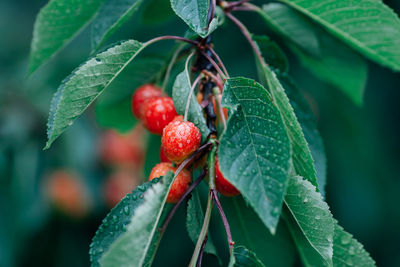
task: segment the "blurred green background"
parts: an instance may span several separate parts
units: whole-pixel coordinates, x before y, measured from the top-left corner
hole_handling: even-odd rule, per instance
[[[0,266],[89,266],[88,252],[90,240],[109,208],[106,204],[103,187],[107,177],[113,170],[102,163],[100,159],[99,136],[103,129],[97,123],[94,108],[89,109],[48,151],[42,151],[46,138],[46,123],[51,98],[61,80],[88,57],[90,50],[87,29],[63,51],[31,77],[27,77],[29,50],[35,16],[47,0],[1,0],[0,5]],[[400,186],[400,112],[398,106],[400,95],[400,75],[371,63],[363,107],[357,107],[339,91],[318,80],[305,70],[289,54],[292,74],[309,99],[318,120],[318,125],[325,143],[328,160],[328,178],[326,198],[334,215],[343,227],[365,245],[379,266],[400,266],[399,244],[400,236],[400,196],[399,192]],[[46,185],[51,174],[58,170],[66,170],[77,174],[86,197],[85,216],[76,216],[55,209]],[[246,42],[231,24],[217,31],[215,35],[215,47],[226,64],[232,76],[238,75],[254,77],[253,57]],[[176,18],[170,17],[170,11],[166,7],[155,10],[147,9],[143,12],[160,12],[159,21],[145,19],[142,12],[130,21],[113,36],[114,40],[133,38],[142,41],[164,34],[183,35],[186,26]],[[176,228],[181,235],[168,245],[163,245],[156,261],[167,265],[176,262],[178,256],[186,253],[188,256],[181,259],[184,266],[193,248],[184,232],[183,209],[172,224],[171,235]],[[262,32],[262,24],[257,20],[252,20],[248,27],[255,32]],[[154,147],[148,157],[153,162],[158,162],[158,152]],[[400,1],[384,1],[399,13]],[[150,6],[162,0],[151,0]],[[238,16],[253,19],[249,15]]]

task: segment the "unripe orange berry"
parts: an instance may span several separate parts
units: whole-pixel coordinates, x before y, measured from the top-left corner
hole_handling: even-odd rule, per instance
[[[191,173],[188,170],[184,169],[178,174],[173,183],[170,191],[166,201],[168,203],[177,203],[184,194],[188,189],[190,184],[192,181]],[[165,175],[171,170],[174,174],[177,168],[173,167],[171,163],[163,162],[154,166],[150,174],[149,179],[150,180],[161,177]]]
[[[220,171],[218,158],[216,158],[215,171],[215,184],[217,189],[222,195],[230,197],[239,195],[240,193],[223,175],[221,171]]]

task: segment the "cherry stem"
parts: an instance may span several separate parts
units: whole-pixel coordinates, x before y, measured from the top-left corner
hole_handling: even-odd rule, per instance
[[[267,65],[256,43],[252,40],[251,35],[251,34],[242,22],[232,15],[231,13],[227,12],[226,11],[226,16],[234,22],[240,30],[244,36],[248,41],[250,45],[255,53],[258,59],[263,66],[266,65]]]
[[[164,232],[173,216],[174,215],[181,204],[186,198],[189,194],[191,194],[193,190],[197,187],[204,178],[205,177],[207,172],[204,169],[203,171],[198,177],[195,182],[191,184],[191,185],[185,193],[179,200],[172,209],[169,213],[161,228],[159,228],[159,231]]]
[[[218,65],[208,54],[203,51],[201,51],[202,55],[206,57],[213,66],[216,69],[223,79],[226,79],[226,75],[223,73],[221,69]]]
[[[195,266],[200,267],[202,263],[202,259],[204,252],[205,247],[208,239],[208,234],[207,234],[204,239],[203,244],[202,244],[199,256],[197,263],[197,265]]]
[[[200,73],[194,81],[191,87],[187,100],[185,109],[184,118],[184,119],[182,120],[187,121],[187,118],[190,105],[192,95],[195,88],[199,82],[202,77],[202,73],[201,75]],[[190,80],[189,81],[190,83]]]
[[[186,38],[178,36],[174,36],[168,35],[166,36],[162,36],[154,38],[144,43],[143,42],[143,47],[147,46],[156,42],[163,40],[175,40],[182,41],[193,45],[197,45],[200,43],[197,41]]]
[[[173,65],[174,65],[178,57],[180,52],[181,52],[183,47],[186,44],[181,44],[176,50],[172,56],[165,73],[164,80],[162,86],[162,92],[164,92],[167,86],[169,80]]]
[[[226,216],[223,210],[222,206],[218,197],[218,193],[215,188],[214,190],[213,188],[212,193],[213,197],[217,206],[218,210],[223,222],[227,236],[227,239],[230,253],[232,254],[233,250],[234,241],[233,241],[231,233],[229,224]]]
[[[210,24],[214,17],[216,5],[216,0],[211,0],[211,7],[209,19],[208,26],[208,28]]]
[[[213,55],[217,60],[219,64],[222,68],[222,69],[228,78],[229,78],[229,75],[227,70],[221,59],[217,53],[215,51],[209,44],[207,47],[208,49]]]
[[[212,209],[212,202],[213,204],[211,191],[209,191],[209,195],[207,203],[207,207],[204,218],[202,228],[197,241],[193,255],[189,264],[190,267],[195,267],[197,262],[198,262],[199,256],[202,249],[203,244],[208,232],[209,225],[211,217]]]
[[[227,9],[236,7],[241,6],[247,2],[251,1],[249,0],[242,0],[240,1],[236,1],[228,2],[228,3],[225,8]]]
[[[215,88],[217,92],[216,93],[215,95],[217,107],[218,107],[219,117],[223,125],[224,129],[226,129],[226,121],[225,114],[224,114],[221,102],[221,98],[222,98],[220,89],[216,88]]]

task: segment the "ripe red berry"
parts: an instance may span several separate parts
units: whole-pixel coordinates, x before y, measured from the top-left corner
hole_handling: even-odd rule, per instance
[[[219,163],[218,158],[216,158],[215,173],[215,182],[217,190],[223,195],[228,197],[235,196],[239,195],[240,193],[229,181],[225,179],[225,178],[221,172],[219,167]]]
[[[187,170],[183,169],[178,175],[175,179],[173,183],[170,191],[166,201],[168,203],[177,203],[184,194],[188,189],[192,179],[190,172]],[[175,172],[177,168],[173,167],[171,163],[162,162],[154,166],[149,176],[149,180],[163,176],[170,171]]]
[[[122,168],[117,170],[109,176],[103,186],[104,196],[105,201],[107,205],[111,208],[115,206],[123,197],[129,193],[131,193],[141,179],[133,170],[127,169]]]
[[[139,124],[134,130],[127,134],[122,135],[113,130],[110,130],[103,132],[99,141],[99,150],[102,161],[107,164],[117,166],[131,167],[135,167],[139,168],[142,166],[144,155],[144,149],[142,140],[143,138],[143,134],[144,128]]]
[[[161,136],[163,130],[165,126],[173,120],[177,114],[174,107],[172,98],[168,97],[155,97],[150,99],[145,102],[143,107],[144,113],[143,121],[146,128],[151,132],[155,134],[160,134]]]
[[[174,162],[179,163],[196,150],[197,150],[200,145],[201,139],[201,135],[199,130],[192,122],[175,120],[170,123],[164,128],[162,137],[161,141],[164,152],[168,159]]]
[[[171,162],[167,157],[165,154],[163,147],[161,145],[159,154],[160,158],[160,161],[163,162]]]
[[[132,96],[131,103],[132,112],[135,117],[139,119],[143,118],[144,113],[143,108],[145,101],[149,99],[154,97],[158,97],[162,95],[161,89],[152,84],[146,84],[136,89]]]
[[[57,170],[51,173],[46,185],[47,185],[47,192],[50,200],[57,210],[67,215],[78,219],[86,216],[90,209],[91,203],[90,195],[89,195],[84,183],[82,181],[76,174],[71,173],[64,170]]]

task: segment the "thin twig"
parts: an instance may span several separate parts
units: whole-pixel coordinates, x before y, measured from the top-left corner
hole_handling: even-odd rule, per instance
[[[197,265],[197,267],[201,267],[203,254],[204,254],[204,250],[208,239],[208,235],[207,233],[204,239],[203,244],[202,244],[199,256],[197,263],[196,267]]]
[[[227,17],[233,21],[237,26],[240,30],[244,36],[248,41],[255,53],[258,59],[262,65],[267,65],[256,43],[252,40],[250,32],[247,29],[242,22],[232,15],[232,14],[228,12],[226,13],[225,13]]]
[[[208,22],[208,28],[210,24],[214,17],[216,5],[216,0],[211,0],[211,6],[210,15],[208,19],[209,19]]]
[[[154,38],[144,43],[143,46],[146,46],[159,41],[164,40],[176,40],[186,42],[193,45],[197,45],[200,43],[197,41],[193,40],[178,36],[172,36],[168,35],[166,36],[162,36]]]
[[[208,54],[203,51],[201,51],[202,55],[206,57],[213,66],[218,72],[224,80],[226,79],[226,75],[223,73],[221,69],[218,65]]]
[[[223,113],[223,108],[221,103],[221,99],[222,97],[220,92],[218,92],[218,94],[214,97],[216,97],[216,101],[220,117],[221,121],[223,125],[224,129],[226,129],[226,120],[224,112]]]
[[[188,189],[175,205],[169,213],[167,217],[162,226],[162,227],[159,228],[159,231],[164,232],[173,216],[181,204],[186,198],[200,183],[204,178],[206,176],[206,172],[204,169],[203,171],[199,176],[194,183],[192,183],[190,187]]]
[[[184,121],[187,121],[188,112],[190,105],[192,95],[195,88],[202,77],[202,73],[201,75],[200,73],[194,81],[190,89],[190,91],[187,100],[184,115]]]
[[[202,246],[204,240],[207,235],[208,231],[208,229],[211,217],[212,209],[212,197],[211,192],[210,190],[207,203],[207,207],[204,218],[202,228],[200,232],[199,237],[196,244],[195,249],[190,262],[189,265],[191,267],[195,267],[197,263]]]
[[[228,243],[230,252],[231,254],[233,250],[233,245],[235,244],[232,238],[232,237],[229,224],[225,214],[223,210],[222,206],[219,200],[217,191],[215,189],[211,191],[221,217],[224,225],[227,236]]]
[[[175,63],[177,58],[178,58],[180,52],[181,52],[184,45],[185,44],[181,44],[176,50],[171,58],[171,59],[169,63],[167,69],[165,73],[164,80],[162,86],[162,92],[164,92],[166,88],[171,72],[172,68]]]
[[[208,50],[210,51],[217,60],[219,64],[222,68],[222,69],[228,78],[229,78],[229,75],[227,70],[221,59],[217,53],[215,51],[210,45],[207,45]]]

